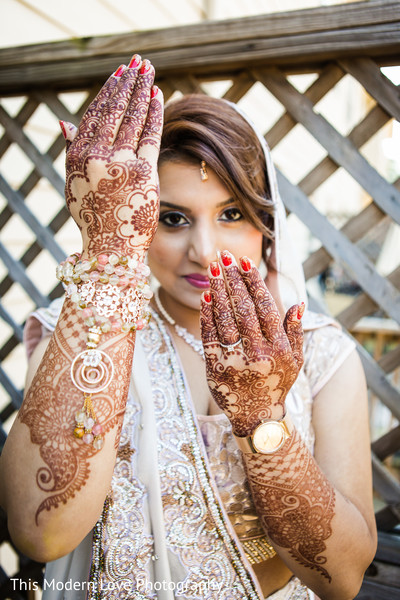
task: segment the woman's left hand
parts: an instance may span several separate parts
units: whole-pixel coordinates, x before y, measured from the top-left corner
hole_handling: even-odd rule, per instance
[[[240,260],[240,270],[231,253],[224,251],[219,262],[210,263],[209,272],[211,293],[204,293],[201,305],[201,321],[202,339],[205,351],[208,384],[213,398],[231,421],[233,433],[239,436],[248,436],[263,419],[281,419],[285,413],[285,398],[296,379],[303,363],[303,337],[301,318],[304,311],[304,304],[292,306],[287,312],[283,322],[273,298],[253,263],[245,257]]]

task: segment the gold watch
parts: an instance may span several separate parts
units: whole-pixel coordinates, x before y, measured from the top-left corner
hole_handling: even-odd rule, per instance
[[[281,420],[263,420],[254,430],[250,436],[244,437],[234,436],[240,450],[245,453],[273,454],[279,450],[290,436],[294,428],[293,423],[287,413]]]

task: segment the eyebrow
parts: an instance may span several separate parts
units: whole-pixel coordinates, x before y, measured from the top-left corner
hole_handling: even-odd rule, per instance
[[[182,206],[172,203],[160,200],[160,206],[174,209],[182,211],[191,212],[187,207]],[[235,200],[231,199],[233,198],[228,198],[227,200],[223,201],[215,206],[218,208],[222,208],[231,204],[236,204]]]

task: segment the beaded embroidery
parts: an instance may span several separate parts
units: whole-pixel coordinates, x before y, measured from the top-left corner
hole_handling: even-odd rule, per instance
[[[168,334],[160,318],[154,314],[152,324],[141,336],[148,357],[154,395],[155,409],[159,433],[159,460],[166,532],[168,546],[177,556],[187,572],[185,598],[199,598],[199,590],[207,590],[207,599],[219,600],[221,596],[234,599],[245,598],[259,600],[260,596],[253,578],[245,564],[238,546],[227,526],[227,520],[219,501],[209,470],[201,436],[197,428],[193,411],[189,404],[184,381]],[[171,392],[175,387],[176,393]]]
[[[140,334],[146,352],[152,381],[153,395],[158,431],[159,465],[167,544],[170,551],[174,553],[186,572],[184,580],[176,583],[185,591],[181,594],[175,593],[175,597],[186,600],[206,597],[210,600],[220,600],[222,593],[225,599],[238,600],[244,598],[260,600],[262,596],[258,593],[257,586],[246,566],[237,544],[227,526],[226,519],[210,475],[204,450],[192,410],[189,406],[186,390],[170,339],[158,316],[153,314],[154,321]],[[146,527],[133,527],[143,513],[146,493],[134,475],[132,461],[129,465],[118,456],[112,483],[113,494],[95,537],[92,575],[93,589],[117,589],[119,581],[128,581],[132,591],[126,597],[138,599],[154,597],[146,590],[138,587],[139,579],[146,582],[147,567],[151,562],[153,546]],[[120,446],[133,450],[133,435],[138,424],[133,415],[138,410],[131,397],[124,422]],[[112,594],[104,590],[100,598],[112,600]],[[130,555],[119,553],[119,548],[131,547]],[[98,600],[93,591],[88,600]]]
[[[216,600],[222,597],[230,600],[257,599],[261,598],[226,522],[227,518],[224,509],[220,504],[194,415],[189,405],[183,377],[166,330],[157,315],[153,315],[153,324],[141,334],[152,376],[153,393],[158,417],[160,464],[163,487],[166,528],[168,533],[168,546],[186,568],[185,584],[199,587],[202,582],[216,579],[225,583],[221,593],[215,591],[199,597]],[[129,500],[128,488],[141,490],[141,485],[134,476],[133,465],[127,469],[120,452],[113,481],[113,489],[121,485],[121,477],[128,478],[130,485],[123,488],[118,500],[106,506],[101,520],[95,529],[93,548],[92,581],[118,582],[118,573],[123,573],[123,565],[114,565],[116,557],[110,550],[108,539],[114,535],[116,545],[127,543],[132,537],[129,521],[133,508]],[[310,419],[312,402],[306,376],[301,372],[291,403],[291,414],[294,420],[307,413],[301,428],[308,427]],[[310,598],[308,589],[295,577],[284,588],[270,597],[274,600],[306,600]],[[128,453],[133,451],[133,436],[137,421],[133,423],[130,405],[135,402],[130,397],[122,434],[121,446],[126,447]],[[147,549],[145,565],[151,564],[152,540],[145,528],[143,539],[138,531],[135,535],[135,547],[139,547],[143,540]],[[133,509],[143,514],[144,496],[140,493]],[[153,597],[136,590],[127,597],[144,600]],[[185,531],[185,525],[195,527],[186,537],[180,537]],[[181,600],[200,596],[185,594],[176,596]],[[343,339],[342,351],[347,351],[348,341]],[[100,596],[90,595],[88,600],[97,600]],[[312,448],[313,438],[312,434],[307,441]],[[135,578],[135,572],[130,569],[130,577]],[[112,596],[104,595],[100,597],[112,600]],[[304,397],[308,398],[305,412]],[[215,547],[215,553],[211,554],[210,547]],[[136,559],[130,556],[131,564]]]
[[[121,439],[112,481],[112,491],[105,503],[102,515],[94,530],[92,566],[91,570],[88,600],[114,600],[118,589],[118,597],[139,600],[148,600],[156,597],[146,592],[149,581],[149,571],[153,554],[153,540],[144,507],[147,494],[144,486],[135,475],[135,464],[136,460],[134,439],[141,410],[131,397],[125,415]]]

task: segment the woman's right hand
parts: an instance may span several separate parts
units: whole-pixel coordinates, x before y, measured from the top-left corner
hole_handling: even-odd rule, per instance
[[[128,68],[122,65],[106,82],[85,113],[77,130],[70,123],[62,122],[61,127],[67,140],[66,169],[66,200],[69,211],[81,231],[83,242],[83,257],[92,257],[105,251],[130,256],[136,252],[142,259],[157,229],[159,206],[159,193],[157,165],[163,123],[163,98],[161,90],[153,85],[155,72],[150,62],[134,55]]]

